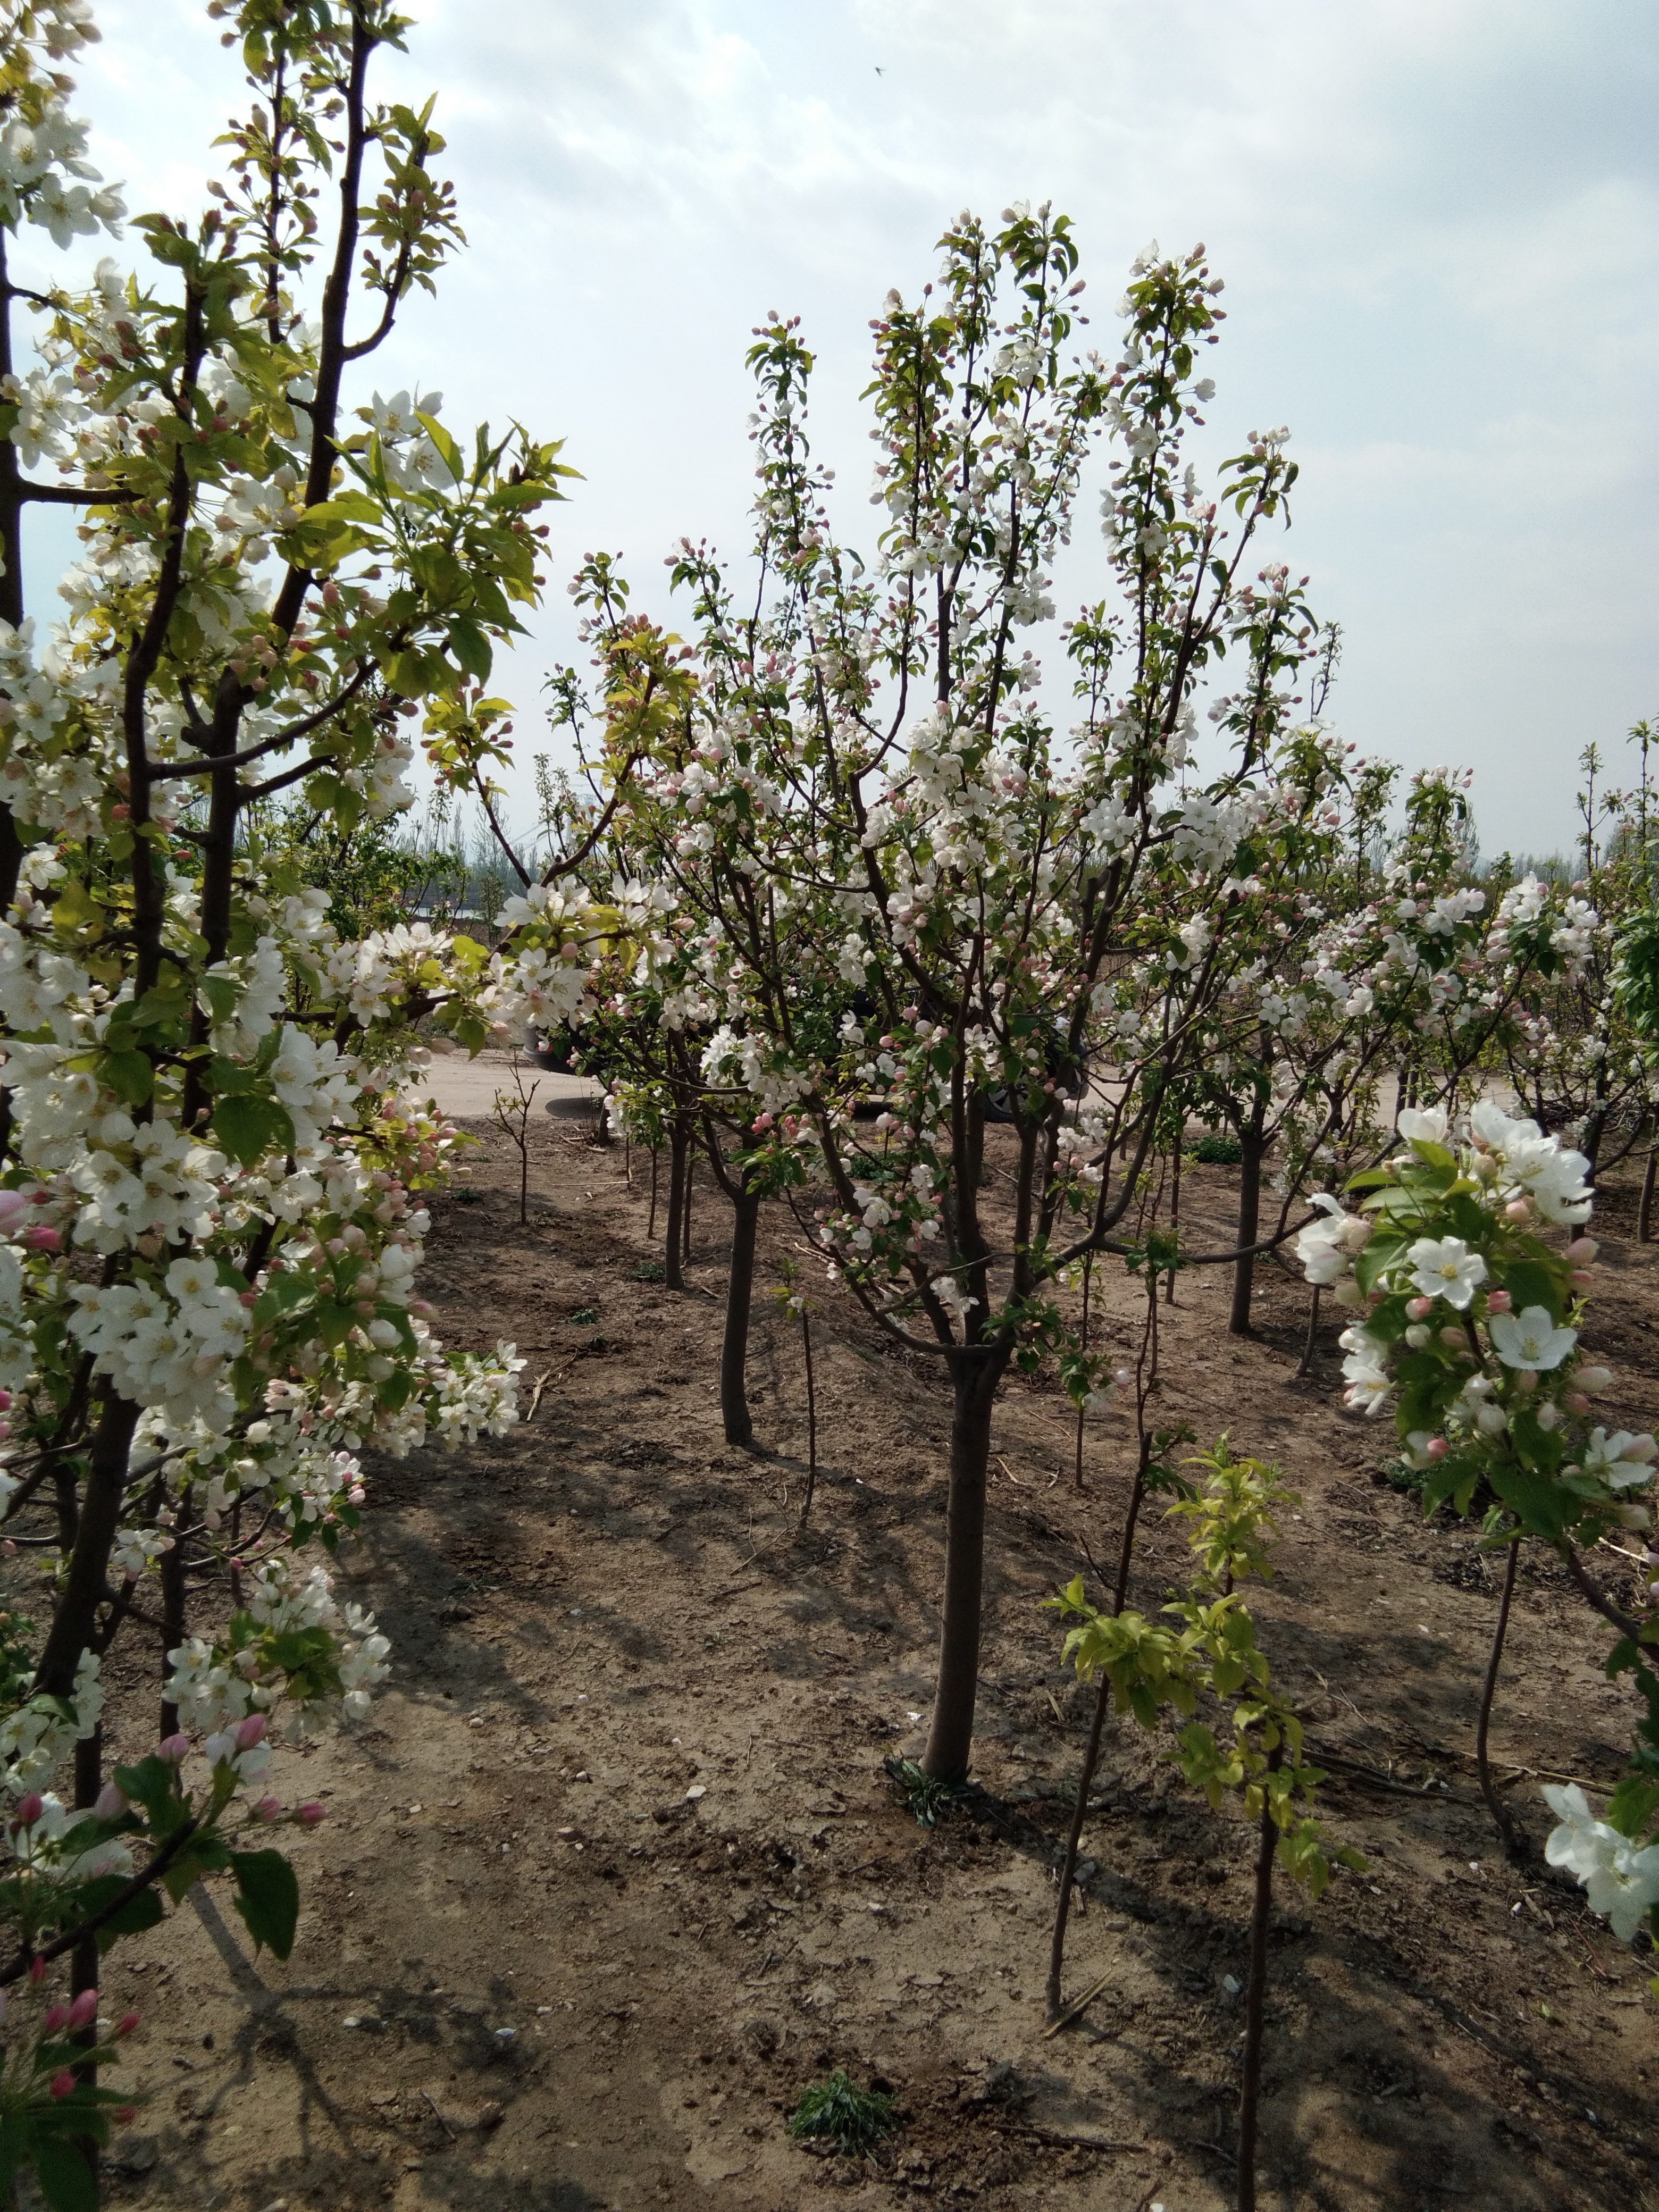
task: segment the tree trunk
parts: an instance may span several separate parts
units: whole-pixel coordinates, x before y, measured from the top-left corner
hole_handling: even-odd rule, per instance
[[[75,1752],[75,1802],[77,1809],[91,1809],[96,1803],[102,1787],[103,1741],[100,1725],[88,1739],[76,1742]],[[100,1950],[95,1932],[82,1938],[70,1953],[72,1998],[100,1987]],[[77,2145],[88,2169],[95,2197],[98,2186],[100,2160],[98,2143],[90,2136],[79,2138]],[[78,2082],[94,2089],[98,2082],[98,2061],[92,2056],[76,2063],[73,2070]],[[96,2044],[98,2027],[95,2020],[70,2039],[88,2048]]]
[[[984,1535],[991,1417],[996,1386],[1006,1364],[1007,1352],[963,1350],[950,1358],[954,1389],[943,1620],[937,1690],[922,1768],[941,1782],[959,1783],[967,1776],[971,1752],[981,1624]]]
[[[1478,1779],[1481,1793],[1507,1852],[1512,1856],[1517,1852],[1517,1834],[1513,1820],[1499,1797],[1491,1778],[1488,1746],[1490,1723],[1504,1646],[1516,1574],[1521,1539],[1517,1534],[1509,1545],[1498,1614],[1493,1635],[1477,1723],[1476,1750]]]
[[[745,1190],[733,1199],[733,1228],[720,1383],[720,1402],[725,1437],[729,1444],[746,1447],[753,1442],[753,1427],[746,1395],[746,1356],[751,1305],[759,1195]]]
[[[1659,1176],[1659,1140],[1650,1146],[1647,1159],[1638,1214],[1638,1241],[1644,1243],[1650,1240],[1656,1177]]]
[[[1261,1816],[1251,1930],[1242,2074],[1238,2157],[1238,2212],[1256,2212],[1255,2172],[1261,2052],[1267,1970],[1267,1948],[1277,1831],[1268,1803],[1264,1802]],[[1282,1747],[1268,1753],[1269,1769],[1277,1770],[1282,1761]]]
[[[671,1124],[668,1196],[665,1253],[665,1270],[667,1286],[677,1292],[685,1288],[682,1259],[683,1224],[690,1158],[690,1131],[689,1121],[677,1115]]]
[[[162,1604],[161,1661],[164,1691],[160,1710],[158,1741],[166,1739],[179,1731],[179,1706],[164,1694],[168,1673],[167,1653],[183,1644],[187,1631],[187,1601],[184,1540],[191,1524],[191,1492],[186,1489],[181,1499],[172,1533],[174,1540],[173,1548],[162,1555],[160,1570]]]
[[[1235,1335],[1249,1334],[1255,1255],[1246,1249],[1255,1244],[1259,1231],[1265,1111],[1260,1102],[1241,1133],[1240,1184],[1236,1243],[1241,1255],[1234,1263],[1235,1273],[1228,1332]]]
[[[93,1646],[98,1608],[107,1584],[109,1564],[125,1498],[130,1449],[141,1408],[112,1394],[105,1401],[91,1439],[81,1515],[75,1545],[36,1674],[36,1692],[64,1698],[72,1696],[76,1666],[82,1652]]]

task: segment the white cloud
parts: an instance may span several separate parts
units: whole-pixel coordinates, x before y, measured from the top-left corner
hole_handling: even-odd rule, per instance
[[[1173,246],[1202,236],[1228,280],[1216,432],[1287,420],[1303,468],[1290,553],[1348,640],[1333,712],[1367,750],[1474,764],[1483,842],[1547,848],[1559,842],[1580,748],[1659,707],[1649,642],[1656,492],[1650,400],[1659,348],[1650,11],[1632,0],[824,0],[804,9],[755,0],[418,1],[410,52],[387,70],[402,98],[434,88],[471,246],[432,304],[413,302],[376,378],[440,383],[453,419],[517,416],[566,447],[586,480],[555,520],[550,611],[510,673],[526,708],[546,660],[568,647],[561,574],[592,545],[624,551],[641,599],[659,599],[659,559],[682,532],[740,547],[748,491],[744,346],[767,308],[799,313],[819,359],[816,439],[848,481],[848,527],[867,531],[859,391],[866,377],[867,320],[890,283],[913,294],[933,271],[938,232],[959,208],[1050,197],[1075,216],[1095,315],[1105,319],[1127,261],[1151,233]],[[133,207],[196,205],[219,117],[246,95],[194,0],[109,0],[82,100]]]

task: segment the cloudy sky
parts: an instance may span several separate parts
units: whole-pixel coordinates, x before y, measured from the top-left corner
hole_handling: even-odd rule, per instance
[[[665,611],[662,555],[685,532],[739,550],[749,485],[744,345],[767,309],[799,314],[819,356],[817,445],[854,486],[843,526],[866,538],[867,322],[890,284],[912,294],[934,273],[938,233],[956,211],[1050,198],[1074,217],[1102,349],[1128,261],[1152,236],[1172,248],[1203,238],[1228,283],[1212,421],[1229,433],[1287,422],[1304,470],[1287,553],[1347,642],[1332,714],[1365,750],[1473,766],[1483,846],[1548,852],[1567,843],[1579,750],[1594,739],[1622,767],[1629,723],[1659,708],[1654,640],[1659,241],[1654,125],[1659,58],[1648,0],[408,0],[416,27],[384,82],[404,99],[434,90],[471,249],[374,365],[379,383],[438,385],[452,425],[514,416],[566,445],[585,480],[555,520],[549,613],[505,672],[529,750],[542,670],[574,652],[560,583],[585,549],[624,554],[641,600]],[[101,0],[105,40],[82,76],[100,161],[137,209],[195,210],[217,118],[241,96],[237,68],[196,0]]]

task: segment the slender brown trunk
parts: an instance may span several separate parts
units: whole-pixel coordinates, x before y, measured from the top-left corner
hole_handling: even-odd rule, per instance
[[[0,440],[0,618],[16,629],[25,619],[21,539],[21,507],[20,455],[17,445],[9,438]],[[15,896],[24,852],[10,807],[0,802],[0,915],[9,910]],[[6,235],[0,231],[0,379],[9,379],[14,369]]]
[[[669,1288],[681,1291],[685,1288],[682,1258],[683,1224],[690,1138],[690,1120],[676,1114],[671,1125],[669,1175],[665,1250],[665,1280]]]
[[[1048,2017],[1053,2021],[1060,2010],[1064,1953],[1073,1885],[1081,1838],[1110,1697],[1110,1677],[1103,1671],[1099,1682],[1091,1726],[1061,1866],[1046,1992]]]
[[[1255,1255],[1248,1249],[1256,1243],[1259,1229],[1265,1107],[1260,1101],[1241,1133],[1240,1185],[1236,1243],[1241,1255],[1234,1264],[1234,1281],[1228,1332],[1237,1336],[1249,1334]]]
[[[75,1753],[75,1805],[78,1810],[94,1807],[102,1787],[103,1744],[101,1725],[87,1739],[76,1743]],[[100,1953],[96,1932],[82,1937],[70,1952],[72,1997],[99,1988]],[[78,2146],[92,2176],[94,2192],[97,2189],[100,2165],[99,2146],[90,2136],[82,2137]],[[77,2081],[88,2087],[96,2087],[99,2065],[94,2057],[76,2062],[74,2069]],[[89,2047],[95,2045],[98,2031],[95,2021],[75,2034],[74,2040]]]
[[[1082,1309],[1079,1338],[1079,1351],[1086,1357],[1089,1339],[1090,1299],[1092,1263],[1094,1254],[1085,1255]],[[1075,1448],[1074,1486],[1080,1492],[1084,1487],[1084,1452],[1085,1407],[1080,1402],[1077,1408]]]
[[[684,1188],[682,1206],[683,1263],[689,1266],[691,1257],[691,1218],[696,1162],[695,1146],[688,1146],[684,1171]]]
[[[1126,1518],[1112,1607],[1114,1616],[1121,1613],[1126,1602],[1138,1519],[1146,1494],[1146,1484],[1152,1440],[1144,1431],[1140,1437],[1137,1468]]]
[[[1518,1534],[1510,1543],[1498,1619],[1492,1644],[1477,1725],[1476,1753],[1480,1790],[1507,1851],[1513,1851],[1517,1842],[1514,1821],[1501,1801],[1492,1781],[1488,1753],[1489,1727],[1505,1640],[1516,1578],[1521,1539]]]
[[[972,1744],[981,1626],[984,1535],[991,1418],[996,1385],[1006,1364],[1006,1352],[963,1349],[951,1355],[953,1402],[943,1620],[937,1688],[922,1769],[940,1782],[960,1783],[968,1773]]]
[[[1178,1239],[1180,1226],[1180,1205],[1184,1125],[1177,1131],[1171,1170],[1171,1206],[1170,1227],[1172,1234]],[[1173,1307],[1176,1301],[1176,1269],[1172,1267],[1168,1273],[1165,1286],[1165,1304]]]
[[[647,1230],[647,1243],[653,1239],[658,1204],[659,1148],[653,1145],[651,1151],[651,1185]]]
[[[1074,1871],[1109,1699],[1109,1680],[1102,1675],[1085,1757],[1079,1780],[1060,1873],[1047,1991],[1048,2015],[1052,2020],[1060,2009],[1065,1942]],[[1126,1601],[1138,1516],[1146,1492],[1146,1477],[1150,1459],[1151,1438],[1143,1432],[1139,1441],[1139,1460],[1127,1516],[1115,1586],[1110,1601],[1113,1616],[1121,1615]]]
[[[1638,1241],[1644,1243],[1651,1239],[1652,1212],[1656,1176],[1659,1176],[1659,1139],[1650,1146],[1648,1152],[1638,1214]]]
[[[1251,1932],[1241,2088],[1238,2154],[1238,2212],[1256,2212],[1255,2172],[1261,2051],[1267,1969],[1267,1947],[1277,1832],[1269,1802],[1264,1802],[1261,1820]],[[1282,1761],[1282,1747],[1268,1753],[1269,1771],[1277,1771]]]
[[[1296,1380],[1305,1379],[1310,1373],[1316,1347],[1320,1315],[1321,1285],[1316,1284],[1312,1286],[1310,1308],[1303,1353],[1296,1374]]]
[[[184,1538],[191,1524],[191,1496],[187,1491],[181,1499],[173,1532],[173,1547],[161,1557],[160,1571],[162,1600],[162,1673],[165,1684],[167,1670],[167,1653],[183,1644],[186,1632],[187,1615]],[[164,1695],[160,1708],[159,1740],[164,1740],[179,1731],[178,1705]]]
[[[104,1401],[91,1441],[79,1523],[65,1580],[38,1668],[36,1690],[61,1698],[72,1695],[77,1660],[94,1644],[97,1611],[106,1587],[110,1557],[124,1503],[129,1453],[140,1408],[112,1394]]]
[[[816,1451],[817,1429],[815,1389],[810,1313],[803,1304],[800,1316],[801,1320],[807,1402],[808,1468],[807,1485],[801,1516],[803,1524],[810,1512],[815,1489],[817,1464]]]
[[[753,1442],[753,1427],[746,1392],[746,1358],[752,1297],[754,1266],[760,1198],[756,1193],[743,1190],[733,1200],[733,1231],[720,1379],[720,1402],[725,1437],[729,1444],[746,1447]]]

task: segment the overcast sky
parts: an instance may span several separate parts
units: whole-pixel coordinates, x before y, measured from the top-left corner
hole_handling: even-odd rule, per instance
[[[1659,244],[1655,174],[1659,56],[1651,0],[411,0],[410,52],[383,79],[404,99],[434,89],[471,248],[374,365],[375,383],[439,386],[451,426],[514,416],[566,444],[585,480],[554,520],[549,613],[504,673],[530,750],[541,671],[574,652],[561,584],[585,549],[624,554],[641,601],[666,611],[663,556],[682,533],[741,550],[750,484],[743,349],[768,308],[799,314],[818,356],[816,443],[854,488],[845,526],[868,543],[867,324],[890,285],[912,295],[936,270],[938,234],[956,211],[1048,198],[1073,216],[1103,351],[1128,262],[1151,236],[1172,249],[1203,238],[1228,285],[1212,422],[1227,434],[1287,422],[1303,472],[1286,553],[1347,642],[1331,715],[1369,752],[1473,766],[1483,847],[1552,851],[1567,843],[1579,750],[1594,738],[1623,767],[1627,725],[1659,709],[1654,645]],[[245,95],[198,0],[100,0],[105,42],[81,73],[105,172],[125,180],[132,209],[196,210],[219,117]]]

